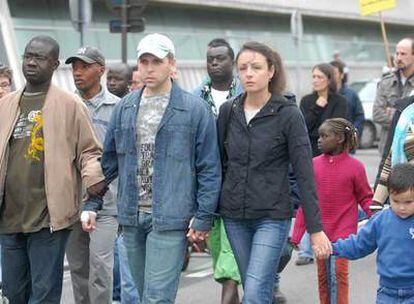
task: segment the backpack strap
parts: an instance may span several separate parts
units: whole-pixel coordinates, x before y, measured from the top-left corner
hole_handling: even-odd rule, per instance
[[[223,171],[223,174],[226,170],[228,158],[224,147],[228,136],[230,121],[232,117],[233,108],[235,104],[235,98],[233,98],[223,104],[223,105],[220,109],[220,113],[217,121],[218,133],[218,141]]]

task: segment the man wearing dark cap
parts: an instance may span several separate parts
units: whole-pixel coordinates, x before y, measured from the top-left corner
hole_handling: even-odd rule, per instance
[[[59,46],[55,40],[47,36],[38,36],[31,39],[25,48],[23,59],[23,71],[26,81],[25,87],[4,97],[0,103],[0,211],[0,230],[2,249],[3,293],[11,303],[39,303],[60,304],[62,286],[64,253],[71,226],[79,220],[79,209],[81,180],[89,196],[103,196],[106,186],[99,161],[102,152],[85,105],[78,97],[51,84],[52,77],[59,64]]]
[[[134,91],[123,98],[115,108],[105,140],[102,162],[107,182],[111,182],[119,175],[118,220],[122,226],[130,270],[136,284],[141,303],[174,303],[187,244],[186,236],[192,241],[204,240],[211,227],[213,215],[216,209],[221,183],[221,171],[214,118],[203,100],[184,91],[171,80],[171,75],[175,68],[175,50],[172,41],[166,36],[159,34],[151,34],[144,37],[138,44],[138,67],[145,85],[143,89]]]
[[[104,198],[102,210],[82,211],[81,221],[75,225],[69,239],[66,252],[72,279],[74,297],[77,304],[100,303],[112,303],[113,262],[114,244],[118,228],[116,217],[116,193],[115,182],[109,188]],[[98,48],[87,46],[79,49],[75,55],[68,58],[64,63],[72,65],[72,71],[77,93],[81,97],[89,112],[98,139],[102,144],[107,129],[112,111],[119,98],[108,91],[106,87],[101,85],[101,78],[105,71],[105,60]]]

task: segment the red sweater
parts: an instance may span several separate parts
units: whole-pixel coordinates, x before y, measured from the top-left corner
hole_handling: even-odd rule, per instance
[[[371,213],[368,207],[371,205],[373,193],[368,181],[364,166],[361,162],[345,152],[335,156],[324,154],[313,158],[316,186],[324,231],[331,241],[335,241],[340,238],[345,238],[357,232],[358,214],[358,203],[370,217]],[[291,242],[298,244],[305,231],[304,220],[302,210],[298,210]]]

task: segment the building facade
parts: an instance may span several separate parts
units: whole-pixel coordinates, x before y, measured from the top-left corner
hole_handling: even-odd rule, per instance
[[[156,32],[166,33],[176,43],[180,85],[189,90],[195,87],[205,75],[205,55],[207,43],[213,38],[222,37],[228,40],[236,51],[246,41],[255,40],[267,43],[279,51],[288,69],[290,90],[300,95],[309,92],[311,80],[310,69],[316,64],[333,60],[333,52],[338,51],[350,69],[351,80],[359,80],[379,77],[386,62],[378,15],[363,17],[359,15],[358,0],[219,0],[150,0],[144,12],[146,23],[145,32],[128,34],[128,62],[134,65],[136,61],[135,49],[138,42],[145,34]],[[79,33],[73,29],[70,19],[68,0],[0,0],[0,22],[1,28],[0,51],[0,60],[9,64],[15,70],[20,70],[20,61],[25,45],[30,38],[39,34],[46,34],[55,38],[61,46],[61,59],[72,55],[79,46]],[[88,27],[85,38],[85,44],[96,46],[102,50],[109,62],[121,61],[121,35],[109,33],[109,20],[116,19],[117,15],[110,6],[110,0],[93,0],[92,22]],[[411,36],[414,30],[414,16],[405,12],[414,11],[414,0],[399,0],[397,8],[384,12],[391,52],[396,42],[406,36]],[[54,81],[71,90],[74,89],[69,67],[62,65],[56,74]],[[303,33],[300,40],[293,38],[291,31],[291,18],[293,11],[302,15]],[[23,82],[21,74],[15,72],[15,81],[18,86]]]

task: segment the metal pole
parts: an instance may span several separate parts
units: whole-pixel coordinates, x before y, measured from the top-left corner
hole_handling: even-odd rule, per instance
[[[83,47],[84,45],[85,24],[85,4],[84,0],[79,0],[79,7],[78,5],[79,13],[79,18],[78,23],[79,21],[80,40],[80,47]]]
[[[301,95],[301,42],[303,34],[303,27],[302,18],[301,14],[299,10],[292,11],[291,20],[291,30],[295,51],[295,79],[296,83],[295,88],[295,92],[297,99],[297,103],[300,99]]]
[[[128,31],[127,24],[128,2],[128,0],[123,0],[122,9],[121,8],[122,28],[122,53],[122,61],[123,63],[127,63],[127,29]]]
[[[296,93],[297,103],[299,104],[301,97],[301,88],[302,90],[301,81],[301,37],[298,37],[295,42],[296,48],[295,47],[296,51],[296,82],[297,80],[296,87]]]

